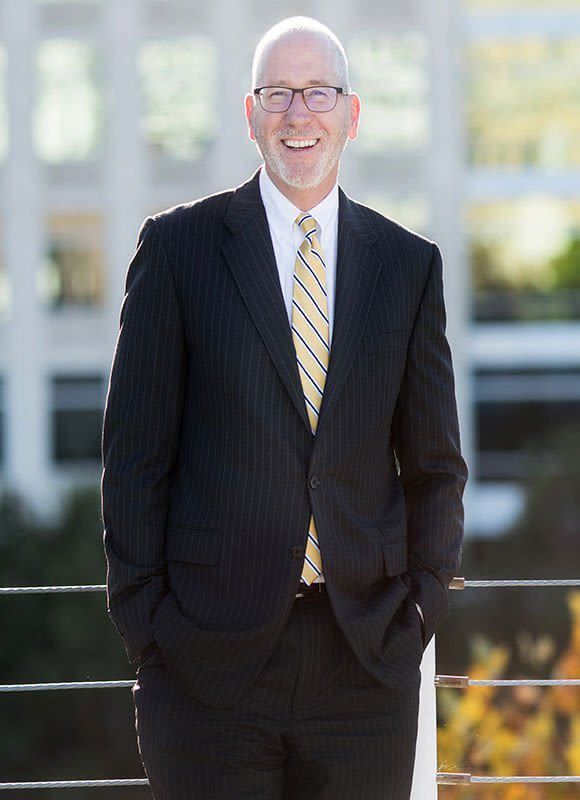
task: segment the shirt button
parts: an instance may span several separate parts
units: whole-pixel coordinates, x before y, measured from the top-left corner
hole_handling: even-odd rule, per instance
[[[296,545],[291,548],[292,557],[297,558],[302,558],[305,554],[305,548],[302,546]]]
[[[316,475],[312,475],[310,478],[309,482],[310,488],[315,489],[317,489],[320,485],[320,480]]]

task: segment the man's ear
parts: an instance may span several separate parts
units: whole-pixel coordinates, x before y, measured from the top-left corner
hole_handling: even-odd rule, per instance
[[[349,139],[355,139],[358,133],[361,105],[360,97],[355,93],[349,94],[350,102],[350,123],[348,135]]]
[[[248,126],[248,132],[249,138],[253,141],[255,141],[255,135],[253,126],[252,121],[252,117],[254,106],[254,94],[247,94],[245,97],[245,115],[247,120]]]

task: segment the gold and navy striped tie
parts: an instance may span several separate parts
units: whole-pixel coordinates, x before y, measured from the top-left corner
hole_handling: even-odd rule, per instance
[[[329,334],[325,266],[321,245],[317,236],[318,228],[316,221],[309,213],[303,212],[295,220],[305,237],[297,252],[294,271],[291,324],[299,371],[312,433],[316,432],[319,411],[324,389],[329,359]],[[322,573],[322,561],[314,519],[311,514],[306,553],[301,579],[309,585]]]

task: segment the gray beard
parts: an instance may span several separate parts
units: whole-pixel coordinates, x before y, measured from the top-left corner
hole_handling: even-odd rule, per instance
[[[286,164],[282,156],[271,145],[271,140],[263,138],[259,129],[255,126],[256,145],[262,157],[272,173],[278,176],[288,185],[298,189],[314,189],[325,179],[336,163],[348,142],[348,128],[346,123],[343,131],[344,141],[340,145],[340,140],[321,156],[311,169],[306,170],[302,173],[294,170]],[[318,146],[322,146],[323,137]]]

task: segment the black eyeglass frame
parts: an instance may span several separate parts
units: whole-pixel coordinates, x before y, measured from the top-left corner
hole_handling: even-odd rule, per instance
[[[315,85],[295,89],[290,87],[280,86],[265,86],[254,89],[253,94],[258,96],[261,108],[268,113],[285,113],[291,106],[296,93],[302,94],[303,101],[308,109],[314,113],[327,113],[335,109],[338,101],[338,95],[349,96],[350,93],[346,91],[342,87]],[[333,89],[337,92],[334,105],[329,109],[323,111],[312,109],[309,106],[304,95],[304,91],[308,89],[315,89],[318,88],[329,88]],[[264,108],[260,92],[265,89],[273,89],[274,87],[293,92],[288,106],[283,110],[278,110],[274,111]]]

